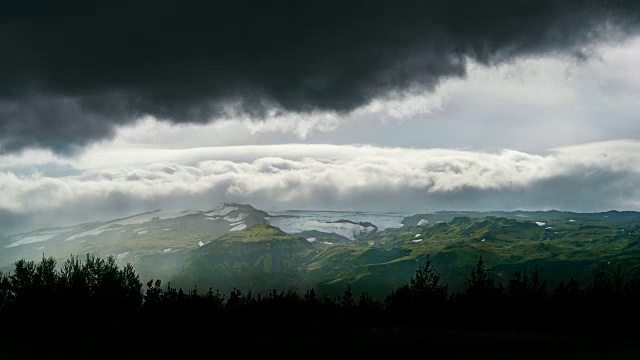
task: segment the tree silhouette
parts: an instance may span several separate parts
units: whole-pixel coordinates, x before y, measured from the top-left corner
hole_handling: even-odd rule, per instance
[[[626,277],[620,265],[613,271],[602,268],[593,274],[593,281],[582,288],[574,278],[560,283],[548,292],[546,280],[540,278],[537,266],[532,271],[516,270],[505,285],[489,277],[483,257],[479,257],[469,274],[464,290],[449,297],[447,285],[440,282],[440,275],[434,268],[429,256],[417,268],[410,280],[380,300],[363,293],[356,297],[351,286],[347,287],[342,295],[334,297],[309,289],[301,295],[295,290],[282,291],[274,289],[264,295],[245,294],[236,288],[226,297],[211,288],[204,293],[195,288],[189,291],[163,284],[159,279],[148,281],[143,295],[142,285],[132,266],[117,267],[113,257],[101,258],[88,254],[84,261],[73,255],[58,267],[55,259],[43,257],[39,263],[23,260],[15,262],[12,274],[0,274],[0,341],[11,344],[53,344],[63,342],[71,333],[79,343],[104,348],[118,344],[137,345],[141,348],[157,345],[157,341],[171,334],[172,343],[181,344],[188,340],[209,344],[217,338],[221,347],[240,334],[248,341],[258,340],[252,344],[268,344],[278,339],[313,339],[331,334],[347,344],[352,335],[385,334],[406,329],[428,330],[429,334],[445,329],[479,332],[488,330],[504,333],[533,331],[546,334],[562,333],[637,338],[638,330],[612,326],[599,327],[603,320],[636,322],[640,314],[637,304],[640,299],[640,279]]]
[[[470,300],[474,301],[483,301],[491,298],[495,294],[496,288],[494,284],[494,280],[488,276],[482,256],[480,256],[478,262],[473,268],[470,274],[470,279],[465,281],[465,293]]]
[[[12,290],[12,285],[10,275],[4,273],[0,273],[0,315],[4,312],[11,311],[11,306],[15,303],[15,299],[14,294]]]
[[[384,304],[391,316],[397,321],[399,320],[405,323],[411,323],[417,321],[433,324],[439,324],[443,322],[447,311],[448,301],[448,285],[440,283],[440,275],[433,266],[428,254],[425,261],[419,264],[414,275],[407,284],[404,284],[392,290],[384,299]]]
[[[415,301],[424,305],[441,305],[446,301],[448,293],[448,285],[444,284],[440,284],[440,275],[433,267],[429,255],[427,255],[425,262],[416,270],[415,274],[410,281],[410,290],[412,293]]]
[[[524,329],[522,328],[539,329],[542,325],[541,316],[543,315],[547,293],[547,284],[545,280],[540,279],[538,269],[536,265],[530,277],[526,270],[516,270],[512,275],[508,282],[506,290],[506,297],[504,300],[505,311],[510,316],[505,316],[505,320],[511,328]],[[526,308],[526,312],[521,310]]]
[[[489,329],[493,329],[500,326],[503,321],[501,317],[503,288],[500,283],[496,286],[493,279],[487,274],[485,264],[481,255],[470,273],[470,278],[465,281],[465,290],[456,297],[460,310],[458,317],[458,321],[462,321],[468,325],[472,330]]]

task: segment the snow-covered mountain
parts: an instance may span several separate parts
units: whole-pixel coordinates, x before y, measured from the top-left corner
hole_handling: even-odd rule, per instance
[[[60,262],[72,255],[82,256],[89,253],[100,256],[114,256],[121,264],[132,263],[144,276],[147,269],[156,276],[168,276],[170,272],[181,266],[189,251],[201,247],[225,234],[244,230],[258,223],[266,223],[290,234],[312,233],[317,235],[308,236],[309,243],[318,238],[325,239],[314,245],[329,246],[342,242],[350,242],[389,227],[400,227],[405,214],[388,214],[328,211],[303,211],[265,212],[246,204],[224,203],[205,210],[183,209],[161,209],[116,219],[80,224],[39,229],[0,239],[0,271],[9,271],[17,259],[38,260],[44,256],[56,258]]]
[[[79,255],[90,253],[102,256],[114,255],[121,262],[148,262],[149,257],[160,256],[167,259],[178,256],[182,251],[199,247],[226,233],[242,230],[257,223],[264,223],[268,214],[249,205],[226,203],[207,210],[176,210],[168,209],[152,211],[118,219],[81,224],[40,229],[0,239],[0,269],[10,268],[18,259],[37,260],[44,256],[63,260],[72,254]]]

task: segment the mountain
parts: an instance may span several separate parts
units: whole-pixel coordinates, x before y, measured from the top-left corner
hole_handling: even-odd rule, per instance
[[[504,284],[515,270],[538,271],[551,285],[572,277],[583,283],[590,281],[597,270],[613,271],[619,263],[629,276],[640,276],[640,213],[611,211],[602,213],[581,213],[554,211],[477,212],[451,211],[415,214],[305,211],[266,212],[245,204],[223,204],[208,210],[189,210],[181,211],[159,210],[114,220],[37,230],[0,239],[0,265],[6,273],[18,259],[38,260],[43,256],[53,256],[61,262],[71,254],[78,255],[89,253],[101,256],[113,255],[120,264],[131,263],[142,280],[158,279],[183,288],[215,289],[225,291],[235,288],[245,291],[266,292],[275,289],[283,290],[312,288],[328,294],[341,294],[349,285],[356,293],[365,292],[374,296],[383,296],[396,287],[409,281],[420,264],[429,256],[435,268],[452,290],[462,289],[473,267],[482,255],[488,274]]]
[[[462,214],[435,214],[439,220],[412,226],[407,225],[370,233],[356,241],[346,240],[338,235],[318,232],[302,232],[293,235],[303,235],[313,245],[314,251],[296,252],[296,261],[279,268],[276,278],[287,279],[286,287],[313,287],[322,293],[341,294],[347,286],[351,286],[355,293],[364,292],[374,296],[383,296],[399,285],[408,282],[418,266],[429,255],[444,282],[450,284],[452,290],[461,290],[473,267],[482,255],[490,275],[505,283],[515,270],[533,271],[536,266],[541,274],[552,285],[572,277],[584,283],[589,281],[598,269],[614,270],[618,263],[631,275],[640,275],[640,221],[634,222],[630,213],[621,218],[614,215],[610,220],[601,215],[574,216],[577,214],[552,212],[545,217],[524,218],[521,213],[512,213],[507,217],[485,214],[469,217]],[[254,282],[276,284],[272,274],[253,264],[260,264],[260,258],[253,257],[244,261]],[[215,267],[219,284],[231,284],[220,275],[234,273],[230,268]],[[222,261],[226,257],[221,250],[215,259],[209,256],[210,262]],[[317,246],[318,239],[328,239],[332,237],[343,241],[325,241],[324,246]],[[247,281],[242,282],[236,277],[236,284],[250,285]],[[257,253],[259,250],[243,248],[245,252]],[[234,254],[235,262],[243,258]],[[619,227],[622,220],[627,228]],[[240,232],[233,236],[246,236]]]
[[[72,254],[80,255],[89,253],[104,257],[112,255],[121,263],[131,263],[142,276],[165,277],[173,275],[189,255],[189,251],[197,248],[227,233],[242,230],[258,223],[264,223],[269,214],[245,204],[225,203],[208,210],[158,210],[118,219],[68,226],[41,229],[0,239],[0,269],[7,271],[11,269],[14,262],[22,258],[29,260],[39,260],[43,255],[47,257],[51,256],[62,261]]]
[[[488,211],[484,212],[474,211],[440,211],[414,215],[406,217],[401,221],[402,225],[407,227],[440,222],[447,222],[457,217],[482,218],[492,216],[520,220],[556,222],[582,222],[624,225],[627,224],[637,224],[640,220],[640,212],[630,211],[619,211],[613,210],[605,212],[595,213],[580,213],[554,210],[544,211]]]
[[[306,238],[285,233],[276,228],[264,223],[258,223],[244,230],[226,234],[193,251],[180,273],[175,277],[173,283],[181,287],[189,287],[195,285],[204,289],[212,288],[227,292],[235,288],[243,290],[266,293],[273,289],[281,289],[292,288],[302,289],[310,287],[314,284],[307,283],[302,270],[304,266],[314,255],[313,246]]]
[[[442,274],[442,279],[456,288],[462,287],[478,257],[482,256],[489,273],[499,280],[506,281],[513,272],[518,269],[532,271],[536,265],[540,274],[552,284],[573,277],[583,282],[591,280],[594,273],[599,269],[612,270],[619,264],[630,274],[640,276],[640,213],[630,213],[620,214],[616,212],[593,214],[584,214],[553,212],[540,212],[533,216],[524,217],[520,212],[508,213],[509,217],[500,217],[487,214],[450,212],[415,216],[405,219],[403,227],[380,232],[369,237],[374,248],[410,251],[405,258],[418,260],[429,254],[434,265]],[[417,225],[423,218],[430,221]],[[345,281],[355,282],[354,278]]]

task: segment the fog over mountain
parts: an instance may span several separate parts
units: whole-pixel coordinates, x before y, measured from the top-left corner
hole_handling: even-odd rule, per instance
[[[249,203],[261,209],[278,211],[290,209],[420,212],[439,210],[561,210],[578,211],[637,210],[640,202],[638,156],[640,148],[640,64],[640,8],[637,1],[432,1],[400,3],[388,1],[304,2],[221,1],[212,3],[158,1],[138,4],[28,1],[0,6],[0,45],[5,55],[0,60],[0,226],[0,237],[36,228],[116,218],[159,209],[208,209],[222,202]]]

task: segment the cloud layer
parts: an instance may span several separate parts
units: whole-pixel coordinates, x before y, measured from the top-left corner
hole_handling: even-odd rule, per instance
[[[225,201],[249,203],[265,209],[340,209],[414,212],[450,209],[489,210],[538,209],[565,209],[581,211],[599,211],[636,208],[640,203],[640,191],[636,188],[640,177],[640,141],[612,141],[555,149],[541,156],[510,150],[486,152],[440,149],[426,150],[364,146],[298,145],[227,147],[179,151],[171,162],[79,169],[77,175],[49,176],[41,173],[19,175],[7,170],[0,172],[0,218],[15,226],[18,218],[26,224],[53,224],[119,217],[156,208],[206,209]]]
[[[429,90],[446,78],[464,76],[468,59],[491,66],[519,57],[564,53],[583,58],[589,54],[589,46],[605,40],[616,40],[637,32],[640,4],[636,1],[471,1],[441,1],[403,2],[375,1],[268,2],[258,1],[161,1],[128,3],[56,2],[23,1],[3,6],[0,19],[0,47],[5,55],[0,61],[0,152],[11,152],[30,147],[48,148],[65,153],[113,135],[115,126],[130,123],[145,115],[174,122],[204,122],[219,118],[249,117],[259,119],[272,112],[349,112],[389,94]]]

